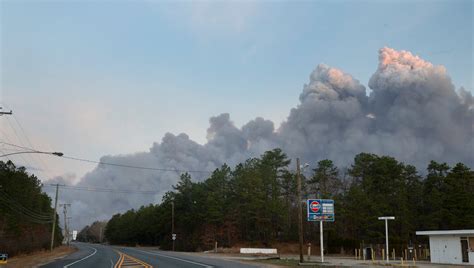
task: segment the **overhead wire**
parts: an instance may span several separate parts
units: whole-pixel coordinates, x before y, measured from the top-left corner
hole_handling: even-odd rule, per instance
[[[13,118],[20,130],[23,135],[23,136],[27,143],[30,147],[36,150],[31,142],[22,125],[17,118],[15,114],[11,114]],[[34,156],[35,159],[39,159],[39,163],[42,168],[43,170],[44,168],[43,174],[51,177],[51,173],[48,166],[43,160],[40,156],[36,155]],[[6,108],[11,110],[7,105],[3,104]],[[8,117],[7,120],[8,122]],[[33,156],[31,156],[32,157],[33,159]]]
[[[61,158],[89,163],[101,165],[105,165],[119,167],[136,169],[147,170],[160,171],[164,171],[185,173],[206,173],[210,174],[215,172],[210,170],[191,170],[171,168],[161,168],[149,167],[129,165],[123,164],[111,163],[102,161],[98,161],[81,158],[63,155]],[[27,150],[31,150],[36,152],[40,152],[35,149],[14,144],[2,141],[0,141],[0,144],[6,144],[15,147]],[[311,174],[311,170],[301,170],[301,174]]]
[[[90,163],[94,163],[95,164],[112,166],[128,168],[137,169],[147,170],[162,171],[179,172],[184,173],[182,172],[195,173],[211,173],[214,171],[205,170],[207,171],[201,170],[186,170],[182,169],[166,168],[158,168],[139,166],[112,163],[100,161],[90,160],[81,158],[66,156],[62,156],[62,158],[79,161]]]
[[[13,198],[7,194],[3,191],[0,190],[0,198],[4,199],[3,200],[8,202],[19,208],[21,210],[31,214],[31,215],[39,218],[43,218],[47,219],[51,218],[51,215],[37,212],[25,207]]]
[[[19,148],[17,151],[13,151],[13,149],[7,149],[15,152],[21,152],[19,149],[27,150],[28,150],[32,152],[42,152],[32,148],[26,147],[13,144],[8,142],[0,141],[0,144],[8,145],[17,148]],[[31,169],[42,170],[35,167],[30,165],[30,167]],[[20,154],[19,154],[20,156],[22,155]]]
[[[120,167],[138,169],[146,170],[163,171],[178,172],[185,173],[183,172],[192,173],[211,173],[215,171],[205,170],[190,170],[171,168],[160,168],[150,167],[138,166],[122,164],[111,163],[107,162],[91,160],[82,158],[74,157],[63,155],[61,158],[90,163],[101,165],[104,165]],[[0,143],[3,143],[12,146],[27,150],[30,150],[38,152],[38,151],[32,148],[30,148],[13,144],[2,141],[0,141]]]
[[[11,203],[6,203],[6,201],[2,198],[0,198],[1,202],[2,200],[4,204],[4,207],[8,208],[14,212],[16,212],[16,213],[29,218],[36,221],[47,222],[51,222],[52,218],[52,217],[47,218],[39,217],[35,216],[37,215],[30,214],[30,213],[20,209],[19,207],[14,205]]]
[[[20,130],[25,138],[27,142],[30,147],[34,148],[34,147],[31,142],[22,125],[15,115],[13,113],[13,118],[17,124],[20,128]],[[46,171],[50,174],[48,165],[44,161],[40,155],[36,155],[35,157],[37,157],[44,166],[43,168],[46,168]]]
[[[63,185],[59,185],[62,189],[71,190],[87,191],[92,192],[102,192],[107,193],[105,192],[113,193],[117,193],[136,194],[157,194],[160,192],[156,191],[137,190],[123,189],[117,189],[105,188],[95,187],[81,186]],[[56,184],[43,184],[43,187],[56,187]]]
[[[13,133],[20,144],[24,144],[23,143],[16,129],[17,128],[14,128],[12,124],[8,118],[7,116],[6,121],[8,124],[10,128],[13,132]],[[29,160],[34,160],[30,154],[29,156],[27,157],[31,159]],[[31,165],[31,163],[27,163],[30,165]]]
[[[21,146],[14,144],[8,142],[0,141],[0,143],[4,144],[18,148],[26,150],[30,150],[35,151],[37,150],[30,148],[22,146]]]
[[[4,195],[0,195],[0,200],[4,202],[2,202],[3,207],[9,208],[12,211],[26,218],[31,221],[38,223],[51,223],[53,220],[52,215],[42,214],[40,214],[29,209],[25,207],[16,201],[10,199]]]
[[[26,159],[23,155],[18,155],[23,161],[26,164],[30,166],[32,166],[30,162],[27,160]],[[8,139],[8,135],[0,129],[0,132],[5,139],[10,143],[11,142],[9,138]],[[8,160],[12,160],[11,159],[7,157]],[[9,123],[10,127],[11,129],[11,126]]]

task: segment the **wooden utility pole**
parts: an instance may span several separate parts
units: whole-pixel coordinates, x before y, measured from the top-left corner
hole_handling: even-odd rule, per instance
[[[71,232],[70,227],[71,229],[71,224],[70,219],[71,221],[72,217],[67,217],[68,234],[69,235],[68,238],[69,238],[68,242],[70,243],[72,240]]]
[[[99,243],[102,243],[102,232],[103,228],[101,224],[100,226],[99,235]]]
[[[56,224],[56,216],[57,210],[58,192],[59,184],[56,184],[56,189],[55,202],[53,218],[52,232],[51,239],[50,251],[54,250],[53,249],[54,243],[54,239]]]
[[[67,221],[67,206],[69,206],[72,204],[61,204],[63,205],[64,221],[64,228],[66,243],[68,247],[69,245],[69,231]]]
[[[300,254],[299,262],[302,263],[304,262],[303,253],[303,242],[304,244],[303,237],[303,230],[302,209],[302,195],[301,190],[302,186],[301,185],[300,166],[300,162],[299,158],[296,158],[297,172],[297,193],[298,213],[298,224],[299,244],[299,256]]]

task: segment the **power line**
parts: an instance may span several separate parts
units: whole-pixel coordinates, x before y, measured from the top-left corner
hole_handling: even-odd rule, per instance
[[[30,147],[34,149],[34,147],[31,142],[24,129],[22,125],[19,121],[15,115],[13,115],[13,118],[16,123],[19,127],[21,132],[27,143]],[[42,166],[42,168],[46,170],[46,173],[50,173],[47,175],[51,176],[50,171],[48,166],[39,155],[35,155],[34,159],[39,159],[40,166]],[[4,106],[6,106],[5,104]],[[44,175],[44,172],[43,173]]]
[[[21,146],[17,145],[7,142],[5,142],[1,141],[0,143],[8,145],[22,149],[35,151],[37,151],[31,148]]]
[[[89,163],[91,163],[100,165],[104,165],[128,168],[146,170],[163,171],[178,172],[183,173],[187,172],[188,173],[211,173],[214,171],[205,170],[207,171],[201,170],[186,170],[182,169],[164,168],[158,168],[139,166],[112,163],[100,161],[90,160],[87,159],[68,156],[64,156],[60,157],[62,158]],[[0,141],[0,143],[2,143],[27,150],[37,151],[35,149],[17,145],[5,142]]]
[[[17,124],[20,128],[20,130],[25,138],[27,142],[30,147],[34,148],[34,147],[31,142],[26,133],[23,127],[15,115],[13,115],[13,118]],[[49,168],[48,166],[39,155],[36,155],[35,158],[37,157],[40,161],[41,164],[45,166],[44,167],[49,174]]]
[[[146,170],[163,171],[167,171],[185,173],[183,172],[194,173],[211,173],[214,171],[194,170],[184,170],[180,169],[164,168],[155,168],[149,167],[137,166],[122,164],[109,163],[107,162],[90,160],[86,159],[79,158],[66,156],[62,156],[62,158],[90,163],[92,163],[102,165],[106,165],[120,167],[138,169]]]
[[[24,162],[26,164],[30,166],[32,166],[30,161],[27,160],[23,155],[19,155],[20,157]],[[0,132],[3,136],[8,142],[11,142],[7,135],[0,129]],[[15,132],[15,131],[9,121],[7,121],[7,122],[11,129]],[[10,160],[9,157],[8,159]]]
[[[73,190],[85,191],[94,192],[104,192],[117,193],[138,194],[157,194],[160,192],[156,191],[135,190],[114,189],[109,188],[91,187],[82,186],[62,185],[58,185],[64,189]],[[43,187],[56,187],[56,184],[44,184]]]
[[[14,200],[9,199],[6,195],[0,195],[0,200],[4,202],[1,203],[5,206],[4,207],[8,208],[13,212],[22,216],[28,220],[33,222],[42,224],[51,223],[52,221],[51,215],[47,215],[39,214],[23,206],[19,203]]]
[[[3,202],[4,207],[9,209],[14,212],[22,216],[32,220],[36,222],[47,223],[52,222],[52,218],[40,218],[26,212],[20,209],[16,206],[8,203],[1,198],[0,198]]]
[[[25,207],[17,201],[3,191],[0,191],[0,198],[4,200],[5,202],[9,202],[9,203],[23,211],[32,215],[33,216],[38,218],[49,219],[52,217],[50,216],[52,215],[48,214],[39,213],[30,209]]]
[[[16,128],[14,128],[12,124],[8,119],[7,117],[7,120],[6,120],[11,129],[12,129],[14,134],[18,141],[22,144],[22,142],[20,136],[19,137],[17,130],[16,132]],[[28,157],[32,160],[34,159],[30,156]],[[30,164],[31,166],[31,163],[27,163]]]

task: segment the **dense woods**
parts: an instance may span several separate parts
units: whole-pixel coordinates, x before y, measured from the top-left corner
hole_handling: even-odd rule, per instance
[[[111,244],[158,245],[165,249],[171,248],[171,236],[172,202],[175,209],[176,250],[204,250],[213,248],[215,240],[221,246],[241,245],[268,246],[280,242],[297,242],[297,224],[296,176],[291,160],[279,149],[265,152],[260,158],[251,158],[233,168],[225,165],[216,170],[203,182],[193,181],[190,174],[182,174],[173,191],[167,192],[164,196],[161,204],[153,204],[112,216],[106,227],[105,236]],[[324,160],[310,164],[313,169],[302,170],[303,198],[321,197],[335,199],[336,221],[331,223],[325,223],[325,237],[329,252],[339,252],[342,247],[350,251],[362,243],[384,243],[384,222],[377,220],[378,216],[391,215],[396,216],[396,220],[390,223],[390,244],[397,249],[412,243],[427,238],[415,236],[415,230],[474,228],[474,172],[461,162],[452,167],[444,163],[430,162],[426,170],[419,171],[413,166],[398,161],[391,157],[363,153],[356,155],[350,168],[342,169],[335,166],[331,160]],[[307,221],[304,211],[304,236],[306,242],[317,242],[319,237],[318,223]]]
[[[5,162],[0,161],[0,248],[0,252],[9,254],[9,256],[13,256],[19,253],[26,253],[41,249],[50,249],[52,224],[53,220],[53,211],[50,198],[46,194],[41,191],[41,182],[36,176],[28,174],[23,167],[16,167],[11,161]],[[63,238],[58,224],[56,224],[55,246],[60,245]]]

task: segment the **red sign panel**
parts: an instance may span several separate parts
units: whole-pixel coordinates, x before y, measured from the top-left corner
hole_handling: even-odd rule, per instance
[[[315,213],[319,211],[320,209],[320,203],[318,201],[314,201],[310,203],[310,210]]]

